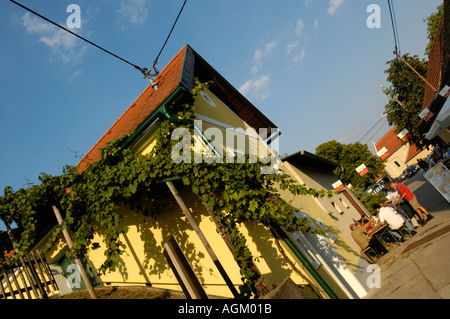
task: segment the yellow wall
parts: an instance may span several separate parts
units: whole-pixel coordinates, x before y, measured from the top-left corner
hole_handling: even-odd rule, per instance
[[[407,162],[407,158],[410,151],[411,146],[407,144],[404,145],[388,158],[385,164],[386,171],[390,174],[392,178],[396,178],[400,176],[407,167],[411,165],[416,164],[418,159],[427,157],[432,151],[425,149]],[[400,164],[400,167],[395,164],[395,161]]]
[[[293,195],[288,191],[279,190],[282,197],[293,206],[306,213],[313,219],[320,218],[336,238],[336,242],[331,244],[353,272],[356,270],[360,256],[359,250],[350,238],[351,236],[350,231],[346,234],[341,227],[345,225],[345,229],[349,229],[348,225],[354,221],[352,220],[357,220],[362,216],[355,211],[350,212],[344,211],[343,215],[338,216],[341,219],[346,219],[343,225],[339,225],[331,216],[329,213],[333,209],[331,203],[332,201],[340,203],[339,199],[341,195],[337,194],[330,198],[326,197],[321,199],[315,198],[309,195]],[[284,163],[285,167],[284,171],[298,181],[299,177],[305,180],[305,176],[296,168],[290,165],[290,169],[285,168],[290,163]],[[319,185],[307,185],[312,188],[321,189]],[[335,211],[334,215],[339,215]],[[342,207],[343,210],[347,210],[346,208]]]
[[[145,217],[139,212],[134,213],[123,209],[124,222],[128,227],[128,233],[120,239],[127,246],[126,253],[122,255],[117,271],[101,276],[102,282],[114,285],[139,285],[150,284],[155,287],[177,290],[181,290],[176,279],[163,254],[163,246],[173,234],[205,289],[207,294],[226,297],[233,297],[209,255],[180,209],[174,200],[167,198],[167,207],[160,211],[156,219]],[[277,249],[273,238],[268,230],[261,226],[247,224],[241,226],[241,230],[248,240],[248,245],[255,259],[255,264],[264,277],[272,284],[278,283],[289,276],[298,284],[307,284],[304,280],[291,269]],[[242,284],[239,268],[225,242],[217,232],[214,224],[203,205],[189,189],[185,187],[178,186],[178,191],[193,215],[201,230],[236,288]],[[101,247],[97,250],[92,250],[89,255],[89,259],[97,269],[103,262],[105,258],[103,254],[104,245],[99,231],[94,238],[94,242],[99,242]]]

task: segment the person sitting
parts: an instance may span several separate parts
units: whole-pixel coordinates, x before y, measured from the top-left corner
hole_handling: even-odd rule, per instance
[[[369,246],[374,250],[376,254],[380,255],[384,254],[386,250],[380,244],[373,236],[366,234],[366,228],[359,222],[354,223],[350,225],[351,232],[351,236],[361,249],[360,253],[364,258],[364,259],[370,263],[374,262],[366,255],[365,251]]]
[[[373,209],[379,212],[378,217],[381,224],[386,224],[389,226],[391,234],[398,238],[402,241],[403,237],[396,231],[403,226],[406,226],[413,236],[416,233],[412,224],[409,220],[405,219],[400,215],[391,207],[386,206],[382,206],[379,204],[374,204]]]

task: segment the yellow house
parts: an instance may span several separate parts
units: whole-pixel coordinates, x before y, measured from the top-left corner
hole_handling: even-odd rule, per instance
[[[182,287],[167,259],[167,244],[172,237],[176,240],[194,273],[207,295],[228,298],[236,297],[238,289],[242,284],[241,273],[228,244],[221,234],[204,203],[187,187],[173,179],[167,189],[167,196],[158,199],[165,204],[155,219],[125,208],[121,211],[124,223],[129,231],[120,239],[126,246],[126,252],[122,254],[116,271],[97,277],[93,272],[105,261],[103,237],[101,232],[97,232],[93,240],[97,247],[90,250],[86,264],[91,277],[99,285],[128,286],[148,286],[181,291]],[[107,143],[124,135],[130,135],[123,145],[143,154],[148,154],[156,143],[155,132],[162,120],[176,121],[167,110],[168,105],[190,91],[195,77],[202,83],[214,80],[214,87],[201,91],[194,103],[197,116],[195,141],[204,153],[213,154],[219,152],[233,156],[237,154],[258,154],[270,152],[268,141],[273,140],[277,134],[276,126],[247,100],[187,44],[175,56],[154,80],[159,85],[157,90],[149,86],[99,140],[78,165],[81,172],[91,163],[100,159],[100,151]],[[312,264],[314,260],[305,255],[292,241],[292,235],[279,228],[277,239],[268,228],[243,222],[240,229],[254,258],[254,265],[267,283],[275,285],[290,277],[297,286],[313,285],[324,298],[357,298],[364,295],[359,284],[343,278],[348,274],[328,269],[328,263],[322,263],[322,267]],[[349,267],[353,273],[357,263],[355,249],[340,229],[330,225],[330,220],[320,215],[324,224],[319,226],[327,225],[337,240],[331,247]],[[317,220],[315,209],[320,206],[309,195],[286,199],[293,201],[293,206],[301,215],[302,207],[307,207],[309,216]],[[63,255],[64,243],[47,253],[47,259],[52,265],[71,264]],[[285,170],[281,161],[267,165]],[[72,280],[68,285],[74,287]]]

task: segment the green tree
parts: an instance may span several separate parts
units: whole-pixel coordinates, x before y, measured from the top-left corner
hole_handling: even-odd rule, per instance
[[[361,187],[364,189],[376,182],[378,176],[383,173],[384,167],[383,161],[379,157],[372,154],[368,148],[368,146],[358,142],[351,144],[342,144],[334,140],[319,145],[316,149],[316,155],[326,158],[340,164],[340,167],[336,169],[335,173],[340,180],[345,184],[351,183],[354,187]],[[363,163],[370,171],[365,176],[361,176],[355,169]]]
[[[389,125],[393,126],[397,126],[397,134],[406,128],[412,135],[408,142],[419,147],[423,147],[422,134],[429,129],[421,125],[421,120],[419,114],[423,108],[423,100],[426,84],[405,62],[398,58],[386,62],[390,66],[385,71],[388,75],[387,79],[392,85],[390,89],[391,93],[398,97],[398,101],[395,99],[390,99],[389,103],[385,106],[385,111]],[[424,59],[420,59],[417,55],[411,56],[407,53],[401,57],[422,76],[426,78],[428,66],[428,62]]]
[[[444,8],[444,4],[442,3],[441,5],[437,7],[437,11],[433,13],[425,19],[424,18],[424,22],[426,22],[427,26],[427,33],[429,41],[429,42],[426,47],[425,52],[427,56],[430,54],[435,38],[437,32],[443,15]]]
[[[374,203],[375,204],[380,204],[386,201],[387,201],[386,195],[382,192],[376,193],[366,191],[366,190],[359,187],[357,187],[351,190],[354,194],[360,201],[365,207],[368,211],[374,214],[376,213],[373,208]]]

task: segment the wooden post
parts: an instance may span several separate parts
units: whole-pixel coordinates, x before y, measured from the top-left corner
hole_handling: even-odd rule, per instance
[[[80,272],[81,277],[88,291],[91,298],[93,299],[97,299],[97,296],[91,283],[84,267],[81,261],[78,257],[74,257],[76,264],[77,265]],[[67,229],[65,227],[62,231],[66,241],[69,248],[70,250],[73,246],[72,241]],[[63,220],[60,213],[59,209],[55,206],[52,206],[55,215],[58,221],[59,225],[62,225]]]
[[[4,268],[2,269],[3,271],[3,275],[5,279],[5,281],[12,297],[14,299],[16,299],[13,289],[9,280],[9,276],[7,271],[8,270]]]
[[[21,289],[16,277],[15,272],[15,268],[13,267],[9,267],[10,272],[11,270],[12,279],[17,289],[18,293],[20,297],[20,299],[24,299],[24,297],[21,291]]]
[[[166,181],[166,184],[174,197],[196,233],[216,266],[232,293],[236,298],[240,296],[224,269],[207,240],[194,219],[188,208],[184,202],[171,181]]]
[[[27,283],[24,277],[23,273],[24,269],[23,271],[17,262],[16,261],[15,266],[19,271],[19,274],[22,282],[24,286],[24,288],[28,297],[28,299],[32,299],[31,295],[29,291]]]
[[[23,258],[24,257],[20,257],[20,261],[24,270],[26,276],[36,298],[39,298],[39,294],[37,290],[31,274],[30,273],[29,267]]]
[[[44,290],[46,288],[47,293],[49,293],[51,292],[46,279],[43,272],[35,255],[33,251],[30,254],[31,260],[34,261],[35,267],[35,269],[37,269],[38,278],[41,278],[41,282],[43,285]]]
[[[185,294],[188,299],[208,299],[207,295],[199,280],[192,269],[186,257],[180,248],[176,240],[172,235],[168,242],[164,244],[164,254],[180,284]]]
[[[31,261],[31,260],[28,254],[25,257],[29,266],[29,269],[32,277],[38,289],[39,294],[40,294],[39,298],[43,298],[47,300],[48,296],[44,288],[36,271],[35,267]]]

